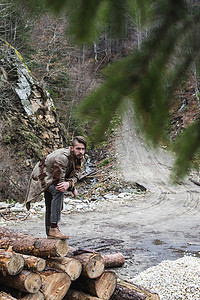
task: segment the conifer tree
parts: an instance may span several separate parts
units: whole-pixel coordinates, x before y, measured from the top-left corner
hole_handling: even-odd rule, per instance
[[[200,28],[200,10],[198,1],[170,0],[66,0],[42,0],[55,14],[66,14],[69,19],[70,33],[78,43],[89,42],[94,42],[102,30],[108,27],[113,35],[123,35],[127,15],[131,17],[133,24],[139,24],[139,27],[148,26],[148,35],[142,39],[140,46],[125,58],[105,68],[104,72],[105,80],[101,87],[88,96],[80,105],[79,112],[86,117],[95,121],[93,133],[95,140],[100,140],[110,124],[113,117],[125,99],[129,99],[134,107],[139,125],[153,145],[157,145],[160,139],[167,139],[166,129],[168,129],[170,117],[169,110],[170,104],[178,86],[187,78],[191,66],[195,63],[198,73],[199,67],[200,41],[198,36]],[[175,175],[181,178],[187,173],[196,157],[198,162],[200,146],[200,118],[195,123],[185,130],[172,148],[178,154],[174,169]]]

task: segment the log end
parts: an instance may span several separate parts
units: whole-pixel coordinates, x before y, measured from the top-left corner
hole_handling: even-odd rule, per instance
[[[71,280],[67,273],[51,271],[52,270],[46,270],[48,271],[44,271],[41,273],[40,274],[42,278],[42,286],[41,291],[43,292],[45,299],[49,299],[58,300],[63,299],[63,298],[66,294],[71,284]]]
[[[72,259],[66,264],[65,271],[70,277],[72,281],[76,280],[80,275],[82,271],[82,265],[80,261],[75,259]]]
[[[117,284],[117,275],[112,271],[105,271],[100,277],[96,279],[95,284],[96,293],[98,297],[106,300],[111,298],[116,288]]]
[[[62,258],[66,256],[69,250],[69,246],[66,240],[58,240],[57,242],[56,240],[55,247],[56,254],[57,256]]]
[[[35,273],[30,273],[26,278],[25,282],[24,283],[25,289],[26,287],[27,292],[32,293],[36,293],[40,290],[42,283],[42,281],[40,275]]]
[[[12,254],[12,256],[7,263],[7,270],[8,274],[12,275],[16,275],[20,273],[22,270],[24,266],[24,260],[22,256],[17,254]]]
[[[45,260],[41,258],[41,259],[38,260],[37,265],[37,271],[40,272],[44,270],[46,266],[46,261]]]
[[[98,278],[103,272],[104,270],[104,261],[103,257],[99,254],[93,254],[89,259],[88,263],[86,267],[86,272],[88,277],[92,279]]]

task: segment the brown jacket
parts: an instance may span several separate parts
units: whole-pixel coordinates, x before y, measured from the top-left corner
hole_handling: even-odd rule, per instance
[[[55,151],[48,155],[35,165],[30,177],[29,186],[26,197],[25,201],[27,209],[31,208],[30,207],[30,202],[38,200],[42,192],[43,192],[52,184],[57,185],[59,182],[68,181],[70,182],[70,186],[69,190],[74,187],[74,185],[80,177],[80,172],[82,164],[82,161],[76,159],[71,152],[69,148],[62,148]]]

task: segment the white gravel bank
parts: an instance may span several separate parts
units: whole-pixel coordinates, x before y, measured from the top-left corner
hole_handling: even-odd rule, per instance
[[[132,282],[138,285],[140,285],[152,291],[157,292],[162,300],[176,300],[174,299],[183,300],[200,300],[200,258],[189,256],[185,256],[181,258],[174,261],[166,260],[167,261],[162,261],[159,265],[149,268],[132,279]]]

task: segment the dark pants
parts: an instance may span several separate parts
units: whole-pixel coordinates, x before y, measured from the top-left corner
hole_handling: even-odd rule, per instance
[[[55,223],[57,224],[60,220],[61,216],[61,212],[63,204],[64,193],[57,190],[56,189],[54,185],[51,185],[44,193],[46,209],[45,216],[45,220],[46,234],[48,235],[49,230],[51,226],[51,223]]]

